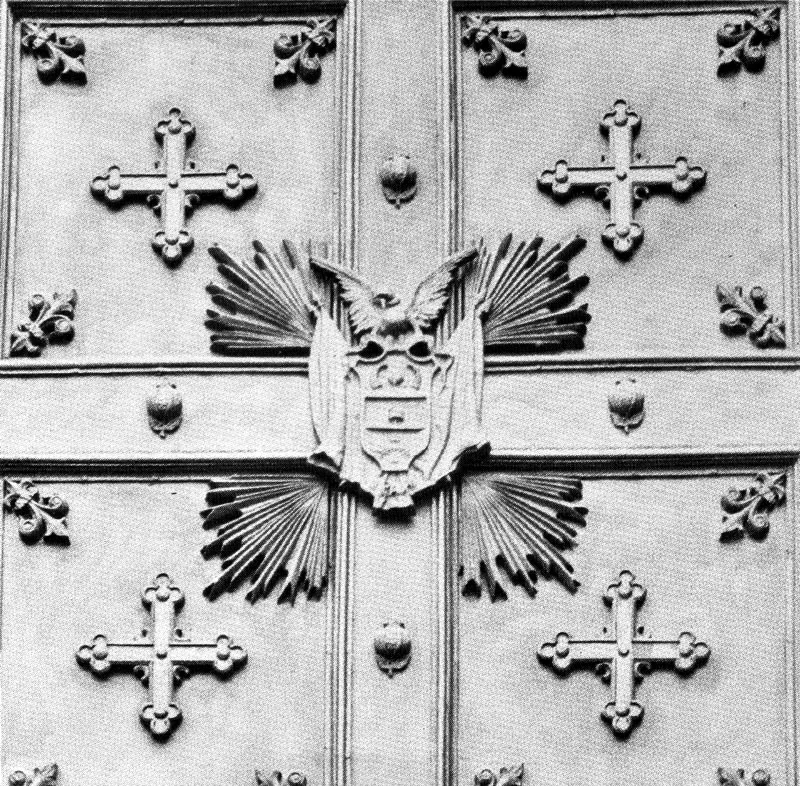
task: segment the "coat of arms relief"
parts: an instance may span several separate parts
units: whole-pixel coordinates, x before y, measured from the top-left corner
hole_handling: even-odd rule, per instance
[[[484,583],[492,598],[504,595],[502,572],[534,594],[537,571],[554,576],[573,591],[578,585],[563,551],[573,546],[586,511],[576,504],[581,495],[580,481],[563,476],[468,471],[469,457],[491,451],[482,427],[483,364],[485,351],[548,352],[581,347],[590,317],[587,306],[574,304],[589,278],[571,273],[570,264],[586,242],[578,235],[546,248],[541,237],[518,243],[508,234],[494,250],[482,241],[449,257],[418,285],[408,304],[310,248],[303,251],[287,240],[276,253],[256,241],[253,261],[241,261],[216,245],[210,249],[225,283],[208,286],[216,309],[207,312],[213,351],[226,354],[268,354],[287,350],[308,352],[311,418],[318,445],[307,460],[318,474],[216,482],[210,491],[206,525],[218,531],[203,553],[223,557],[223,573],[206,591],[211,598],[249,578],[251,601],[266,595],[285,577],[281,597],[292,598],[303,589],[314,596],[327,580],[329,494],[336,484],[355,489],[370,499],[377,514],[403,516],[425,492],[453,481],[461,485],[460,505],[470,513],[462,518],[461,567],[465,589],[479,593]],[[331,283],[334,287],[333,309],[324,306]],[[347,312],[341,327],[331,314]]]

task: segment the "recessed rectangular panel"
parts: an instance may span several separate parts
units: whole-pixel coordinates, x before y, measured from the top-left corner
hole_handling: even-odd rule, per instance
[[[15,235],[11,238],[9,324],[26,321],[30,294],[77,289],[74,340],[46,352],[61,358],[105,357],[114,358],[210,356],[208,333],[202,322],[211,303],[204,286],[219,275],[206,249],[217,242],[237,256],[251,256],[254,238],[272,247],[284,239],[332,241],[338,141],[337,50],[322,55],[319,79],[312,85],[301,79],[278,88],[273,84],[274,42],[283,34],[300,34],[304,19],[272,17],[183,21],[149,14],[144,22],[125,18],[52,23],[60,35],[78,34],[85,43],[86,85],[38,80],[33,56],[19,55],[13,101],[16,186]],[[155,234],[180,223],[181,195],[187,195],[185,231],[191,234],[193,249],[184,236],[171,247]],[[111,165],[120,169],[93,194],[93,178],[106,176]],[[160,188],[160,216],[145,201],[148,194]],[[236,192],[249,184],[246,173],[257,179],[257,191],[245,190],[235,202]],[[177,136],[185,149],[173,149]]]
[[[586,479],[581,503],[588,508],[585,528],[578,527],[577,546],[565,552],[581,585],[574,594],[540,570],[535,597],[502,576],[508,599],[490,602],[484,585],[481,597],[462,597],[459,603],[459,692],[458,723],[459,782],[468,782],[480,769],[525,764],[528,782],[560,785],[591,782],[610,786],[717,781],[717,768],[770,771],[773,783],[788,783],[787,756],[793,749],[791,679],[795,655],[784,646],[791,629],[793,544],[791,498],[787,507],[779,496],[760,500],[756,512],[768,517],[768,533],[747,523],[737,539],[719,540],[723,527],[720,499],[736,488],[729,511],[746,510],[753,488],[763,489],[754,472]],[[644,712],[628,733],[614,733],[611,722],[601,716],[616,694],[594,671],[595,661],[578,662],[600,643],[609,660],[627,654],[635,658],[667,652],[672,657],[699,655],[683,632],[690,633],[711,650],[708,659],[681,673],[672,662],[663,662],[649,674],[642,669],[633,696]],[[626,588],[623,571],[633,575],[646,594],[637,589],[635,614],[615,608]],[[553,670],[553,657],[536,657],[542,645],[559,641],[554,654],[563,672]],[[461,532],[477,524],[470,512]],[[623,669],[617,673],[617,686],[624,685]],[[728,518],[728,527],[745,519]]]
[[[579,231],[589,242],[571,266],[591,279],[579,302],[588,302],[591,317],[585,352],[620,357],[643,355],[737,355],[761,352],[746,336],[730,337],[720,330],[720,309],[715,291],[718,284],[743,287],[745,298],[755,285],[767,291],[767,305],[779,320],[787,316],[788,210],[784,183],[789,169],[786,134],[788,120],[786,41],[791,23],[787,7],[779,8],[780,34],[767,41],[765,66],[757,74],[746,68],[725,76],[718,75],[717,30],[753,18],[745,8],[714,11],[663,4],[663,9],[614,8],[613,12],[562,8],[492,14],[494,40],[507,48],[525,34],[528,77],[520,80],[512,68],[487,76],[478,58],[491,59],[490,24],[477,32],[478,44],[456,42],[460,81],[457,107],[460,139],[459,188],[464,239],[488,235],[493,243],[510,230],[523,239],[540,232],[549,243]],[[455,17],[461,32],[478,23],[467,13]]]
[[[113,778],[130,785],[254,782],[254,769],[303,769],[311,782],[321,783],[324,743],[326,600],[308,602],[302,594],[293,606],[276,604],[274,596],[253,605],[245,600],[246,586],[211,601],[203,596],[203,588],[219,576],[219,559],[204,560],[199,551],[215,534],[203,529],[201,516],[207,485],[201,482],[37,482],[35,487],[51,502],[56,496],[67,502],[70,545],[53,543],[49,536],[35,543],[21,539],[19,529],[26,517],[9,512],[4,515],[2,613],[3,677],[3,758],[6,773],[19,769],[28,773],[52,760],[60,766],[59,784],[101,783]],[[150,701],[148,688],[135,677],[132,666],[118,665],[105,679],[78,664],[75,653],[101,633],[112,643],[152,641],[154,618],[142,602],[142,591],[165,572],[185,596],[177,609],[172,640],[191,644],[214,643],[222,633],[247,651],[247,663],[222,680],[209,669],[192,666],[173,694],[183,718],[168,737],[155,738],[140,717],[141,707]]]

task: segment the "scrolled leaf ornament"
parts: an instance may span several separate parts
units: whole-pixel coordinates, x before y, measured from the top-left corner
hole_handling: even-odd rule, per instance
[[[69,546],[70,541],[66,519],[69,512],[69,506],[65,500],[55,495],[48,496],[41,493],[38,487],[29,479],[14,481],[6,478],[5,483],[7,491],[3,500],[3,507],[18,518],[18,527],[20,538],[29,545],[41,540]]]
[[[767,536],[770,526],[769,513],[785,502],[787,476],[785,472],[774,473],[760,472],[745,487],[732,487],[721,499],[724,528],[720,535],[720,540],[725,541],[740,539],[746,534],[757,540],[763,539]]]
[[[292,771],[285,779],[280,771],[273,771],[270,775],[265,774],[259,770],[256,770],[255,775],[257,786],[307,786],[307,777],[302,772]]]
[[[33,772],[30,776],[20,769],[11,773],[8,780],[9,786],[56,786],[59,772],[57,764],[52,763],[40,768],[34,768]]]
[[[64,342],[71,340],[74,334],[74,312],[77,301],[77,294],[74,289],[64,294],[55,293],[50,300],[40,294],[33,294],[28,301],[29,321],[20,323],[10,336],[10,352],[12,356],[26,355],[32,357],[38,357],[49,343]]]
[[[754,345],[760,348],[782,348],[786,346],[784,321],[767,306],[767,291],[759,286],[752,287],[748,295],[744,295],[742,287],[737,286],[733,287],[718,284],[716,292],[722,314],[720,326],[724,332],[732,335],[746,333]]]
[[[528,74],[528,66],[526,57],[527,37],[523,31],[517,29],[509,30],[501,30],[498,23],[494,21],[488,16],[467,15],[464,20],[462,31],[462,43],[467,46],[472,46],[478,54],[478,70],[484,77],[492,77],[501,72],[506,76],[526,79]]]
[[[39,78],[46,83],[52,82],[60,76],[62,80],[82,83],[86,81],[86,73],[84,61],[85,45],[82,39],[73,35],[61,36],[54,30],[36,22],[23,21],[21,27],[22,36],[21,45],[23,51],[33,55],[37,59],[36,67]]]
[[[521,786],[524,775],[524,763],[518,765],[510,768],[502,767],[497,774],[488,768],[482,770],[475,775],[474,782],[475,786]]]
[[[323,19],[309,19],[300,32],[288,35],[284,33],[276,39],[273,46],[275,57],[273,80],[276,86],[281,86],[295,82],[298,78],[309,84],[316,82],[321,77],[321,68],[320,55],[334,49],[336,42],[336,16]]]
[[[766,47],[770,42],[778,37],[780,30],[780,8],[776,6],[749,11],[750,17],[741,22],[724,24],[717,32],[717,42],[719,46],[718,74],[722,76],[732,74],[740,70],[741,66],[750,71],[758,71],[763,68],[766,60]]]
[[[758,769],[748,776],[743,769],[732,770],[720,767],[717,772],[720,786],[769,786],[771,779],[769,771],[762,769]]]

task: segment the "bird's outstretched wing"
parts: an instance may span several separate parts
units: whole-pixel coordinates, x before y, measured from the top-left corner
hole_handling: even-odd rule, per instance
[[[307,273],[306,259],[292,243],[285,240],[279,253],[273,253],[256,240],[254,244],[255,253],[252,261],[238,260],[217,244],[209,248],[209,253],[216,260],[219,272],[226,280],[222,286],[211,282],[207,288],[212,300],[222,311],[208,309],[206,326],[215,331],[211,338],[212,351],[227,354],[258,354],[291,348],[309,348],[313,337],[317,302],[316,294]]]
[[[473,247],[452,256],[430,275],[421,282],[415,291],[412,301],[407,310],[407,315],[410,321],[421,329],[428,329],[438,319],[445,307],[450,295],[450,287],[451,283],[461,271],[475,259],[478,253],[477,249]]]
[[[530,352],[548,352],[582,348],[587,324],[591,318],[585,305],[574,307],[573,302],[577,294],[587,286],[589,280],[587,275],[571,276],[569,263],[587,243],[581,236],[575,235],[541,253],[542,237],[513,245],[512,235],[508,234],[492,254],[482,240],[480,244],[480,256],[470,280],[467,296],[484,318],[484,339],[487,347],[513,347]]]
[[[328,260],[311,257],[311,265],[319,271],[324,271],[334,275],[341,289],[341,296],[347,305],[351,326],[356,337],[374,331],[381,323],[380,315],[373,304],[375,293],[355,273]]]

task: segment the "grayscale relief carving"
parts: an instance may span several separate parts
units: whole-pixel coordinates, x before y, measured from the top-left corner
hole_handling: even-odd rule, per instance
[[[527,79],[528,67],[526,54],[527,44],[527,35],[519,29],[505,30],[490,17],[485,15],[465,15],[462,24],[462,41],[465,46],[472,47],[478,54],[478,70],[484,77],[492,77],[500,73],[506,76]]]
[[[41,768],[34,768],[33,773],[29,775],[20,770],[14,771],[9,777],[9,786],[56,786],[59,772],[57,764],[53,763],[45,765]]]
[[[767,472],[759,472],[749,484],[743,487],[732,487],[721,499],[723,529],[720,535],[720,540],[727,541],[740,539],[746,534],[757,540],[763,539],[767,536],[770,526],[769,514],[777,507],[785,503],[787,476],[786,472],[771,473]]]
[[[572,166],[564,159],[558,161],[553,169],[542,171],[537,180],[540,189],[551,194],[553,198],[563,202],[580,193],[590,193],[603,202],[610,213],[610,220],[600,236],[621,260],[629,258],[644,236],[644,229],[634,219],[636,207],[655,192],[667,190],[677,197],[686,198],[705,184],[706,172],[702,167],[690,165],[684,156],[677,157],[674,164],[657,164],[641,163],[640,156],[634,153],[634,140],[641,126],[640,116],[630,108],[625,100],[618,100],[600,122],[600,131],[608,137],[610,152],[609,161],[597,166]]]
[[[719,47],[718,66],[718,74],[722,76],[733,74],[739,71],[743,65],[748,71],[758,71],[763,68],[766,60],[766,50],[769,43],[778,37],[780,30],[780,8],[776,6],[745,11],[750,15],[741,21],[725,23],[717,32],[717,42]]]
[[[63,294],[55,293],[50,300],[41,294],[35,294],[30,297],[28,303],[29,320],[21,323],[12,331],[10,339],[10,355],[16,356],[38,357],[49,344],[63,343],[71,340],[74,335],[74,316],[78,293],[73,289]]]
[[[329,484],[311,474],[287,473],[263,477],[234,478],[212,481],[206,499],[210,507],[202,512],[205,528],[217,530],[216,537],[201,550],[205,558],[222,557],[222,574],[203,591],[206,597],[213,600],[226,591],[233,591],[248,579],[252,585],[246,596],[250,602],[267,597],[273,589],[280,587],[278,600],[294,602],[298,593],[304,591],[310,599],[320,597],[327,583],[330,566]]]
[[[769,771],[762,769],[757,769],[748,775],[744,769],[732,770],[720,767],[717,772],[720,786],[769,786],[771,779]]]
[[[379,175],[385,198],[397,208],[399,209],[402,204],[413,199],[417,192],[417,171],[409,156],[398,154],[385,160],[379,171]]]
[[[562,553],[577,545],[577,528],[586,526],[587,509],[576,504],[582,497],[582,483],[574,478],[555,475],[523,473],[483,472],[467,470],[462,480],[459,512],[460,552],[460,571],[464,595],[480,595],[484,585],[491,600],[506,599],[509,583],[522,586],[531,596],[535,595],[538,574],[556,579],[573,593],[579,586],[572,566]]]
[[[612,391],[608,397],[608,405],[610,418],[613,425],[627,434],[633,429],[638,428],[644,420],[645,412],[645,396],[636,380],[632,378],[624,378],[615,382]]]
[[[483,769],[475,775],[474,782],[474,786],[521,786],[524,776],[524,763],[518,765],[510,768],[502,767],[497,774],[489,769]]]
[[[241,171],[237,164],[229,164],[221,170],[200,170],[194,161],[186,159],[187,149],[195,137],[195,126],[184,118],[180,109],[172,108],[166,117],[155,126],[155,136],[163,148],[163,161],[157,161],[152,172],[123,173],[119,165],[112,165],[106,174],[93,178],[90,189],[94,195],[114,207],[119,207],[127,199],[143,199],[161,219],[162,229],[156,232],[152,240],[152,246],[169,265],[178,264],[193,247],[194,239],[186,227],[187,216],[200,204],[201,198],[221,198],[232,207],[251,197],[257,187],[256,179],[248,173]]]
[[[36,70],[39,77],[44,83],[51,83],[60,77],[64,81],[83,84],[86,80],[86,71],[84,59],[85,45],[82,39],[74,35],[62,36],[55,30],[37,22],[23,21],[21,25],[21,45],[22,51],[31,55],[36,59]]]
[[[603,598],[612,615],[611,637],[604,639],[583,639],[575,638],[564,632],[558,634],[555,640],[540,647],[537,654],[541,663],[551,667],[557,674],[565,675],[577,667],[593,667],[603,681],[610,684],[613,697],[600,714],[609,723],[615,735],[621,738],[628,736],[644,715],[644,707],[635,700],[635,687],[654,667],[671,668],[683,675],[689,674],[708,660],[710,649],[705,643],[697,641],[693,633],[683,632],[676,639],[660,640],[640,636],[641,629],[637,627],[637,613],[646,596],[646,590],[629,571],[622,571],[618,579],[610,584]]]
[[[45,495],[29,478],[16,481],[6,478],[3,508],[17,517],[19,536],[25,543],[32,544],[42,540],[60,545],[69,545],[70,539],[67,525],[68,505],[64,499],[56,495]]]
[[[296,82],[298,78],[309,84],[316,82],[320,78],[322,68],[320,56],[334,49],[336,42],[336,27],[337,21],[334,16],[323,19],[309,19],[298,33],[280,35],[274,42],[274,52],[275,58],[273,78],[276,86],[282,86]]]
[[[181,426],[183,419],[183,404],[182,397],[175,384],[166,380],[161,380],[155,387],[152,393],[147,397],[146,404],[148,419],[151,430],[163,439],[169,434],[173,433]]]
[[[173,691],[196,669],[211,669],[217,676],[227,677],[246,663],[248,653],[225,635],[219,635],[214,642],[206,643],[193,642],[185,638],[181,629],[175,627],[175,616],[184,603],[184,595],[167,574],[161,574],[142,593],[142,604],[150,611],[152,628],[140,641],[110,642],[107,636],[101,634],[94,637],[91,644],[81,646],[76,653],[77,663],[99,677],[107,677],[114,668],[130,669],[149,690],[150,698],[140,711],[140,719],[154,738],[163,740],[169,737],[182,719],[182,712],[173,699]]]
[[[397,673],[404,671],[411,660],[412,642],[410,635],[402,622],[395,621],[384,623],[376,635],[373,643],[376,661],[379,669],[391,678]]]
[[[483,245],[457,253],[419,284],[410,304],[404,304],[393,294],[374,290],[355,273],[319,256],[304,257],[292,243],[284,242],[283,253],[273,254],[257,242],[253,263],[241,262],[216,245],[210,250],[227,285],[207,287],[213,302],[225,312],[208,311],[212,350],[226,354],[261,354],[284,348],[309,350],[312,418],[319,445],[309,458],[310,463],[367,492],[378,511],[412,509],[414,496],[438,483],[457,469],[464,454],[489,449],[480,424],[484,345],[534,352],[581,347],[590,317],[586,306],[572,307],[573,298],[588,284],[587,276],[570,277],[569,263],[586,243],[579,235],[541,252],[542,238],[513,246],[509,234],[493,254]],[[432,334],[447,307],[453,282],[465,279],[465,317],[447,341],[440,345]],[[335,280],[339,299],[347,308],[353,340],[352,344],[320,306],[321,294],[313,273]]]
[[[786,346],[784,321],[767,306],[767,292],[762,287],[756,286],[752,287],[748,295],[744,295],[743,288],[718,285],[716,291],[722,315],[720,325],[722,330],[730,335],[745,334],[757,348],[782,348]]]
[[[307,778],[303,773],[295,771],[290,773],[285,778],[280,771],[274,771],[270,774],[266,775],[257,769],[255,775],[257,786],[307,786]]]

